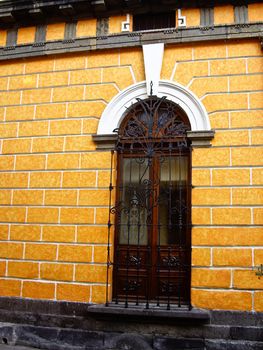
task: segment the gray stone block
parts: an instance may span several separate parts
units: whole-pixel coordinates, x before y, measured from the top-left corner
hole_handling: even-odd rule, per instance
[[[142,336],[135,334],[123,334],[114,338],[113,341],[112,348],[115,349],[115,348],[119,350],[151,350],[153,349],[143,336],[142,338]]]
[[[188,338],[182,339],[178,339],[170,337],[155,337],[153,343],[153,349],[156,350],[205,350],[205,343],[203,339],[191,339],[193,338],[187,339]]]
[[[79,347],[88,347],[96,349],[96,348],[99,349],[103,347],[104,337],[103,333],[97,332],[93,332],[78,330],[64,329],[59,331],[59,334],[57,340],[58,342],[66,345],[66,344]]]
[[[263,313],[261,312],[256,313],[241,311],[243,312],[237,311],[222,311],[216,310],[218,311],[213,311],[211,314],[211,324],[225,325],[244,326],[252,326],[263,327]]]
[[[208,340],[205,342],[206,348],[206,350],[263,350],[263,342],[259,342],[239,341],[226,341],[222,339],[218,339],[216,340]]]
[[[230,330],[230,335],[231,339],[236,340],[247,340],[258,341],[263,340],[263,328],[259,327],[231,327]]]

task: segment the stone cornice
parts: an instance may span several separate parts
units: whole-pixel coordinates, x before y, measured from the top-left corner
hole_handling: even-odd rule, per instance
[[[36,43],[25,45],[18,45],[10,47],[5,47],[0,49],[0,60],[13,59],[28,57],[34,57],[46,55],[74,52],[80,52],[105,49],[114,49],[140,46],[147,44],[157,43],[161,42],[165,44],[174,44],[223,40],[240,39],[257,38],[262,41],[263,31],[263,21],[258,23],[239,25],[220,25],[208,28],[197,27],[178,29],[177,28],[165,30],[151,30],[139,32],[135,32],[123,33],[99,37],[77,38],[79,39],[53,41],[41,43]]]
[[[227,4],[238,5],[259,2],[259,0],[230,0],[232,1],[222,0],[162,0],[154,1],[146,0],[142,2],[139,0],[124,0],[120,1],[112,0],[60,0],[54,1],[48,0],[44,1],[38,0],[4,0],[0,2],[0,27],[10,27],[14,25],[28,25],[46,22],[47,21],[64,21],[69,19],[74,19],[86,17],[100,17],[120,14],[125,13],[139,13],[151,11],[154,12],[161,12],[171,10],[178,8],[197,7],[206,7]]]
[[[211,142],[214,137],[215,131],[213,130],[205,130],[203,131],[191,131],[187,132],[187,138],[192,141],[191,142],[192,148],[204,148],[209,147],[211,146]],[[117,139],[117,134],[106,134],[102,135],[94,134],[92,137],[94,142],[95,142],[98,150],[113,150],[115,147]]]

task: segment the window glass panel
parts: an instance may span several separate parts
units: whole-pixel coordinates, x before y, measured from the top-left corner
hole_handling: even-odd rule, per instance
[[[162,245],[181,244],[185,242],[186,218],[186,207],[187,203],[186,196],[186,185],[188,169],[188,158],[184,155],[179,157],[167,157],[160,161],[160,192],[159,196],[160,200],[159,207],[159,244]]]
[[[141,245],[145,245],[148,243],[147,230],[147,208],[148,204],[147,191],[147,186],[149,186],[149,173],[148,158],[123,158],[123,167],[122,184],[120,189],[121,193],[122,207],[120,221],[120,229],[119,242],[120,244]]]

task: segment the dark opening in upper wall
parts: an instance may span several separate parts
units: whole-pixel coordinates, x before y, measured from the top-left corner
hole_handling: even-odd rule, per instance
[[[174,28],[175,26],[175,11],[170,11],[172,12],[155,13],[151,13],[135,15],[133,17],[133,30],[136,31],[153,29],[170,28]]]

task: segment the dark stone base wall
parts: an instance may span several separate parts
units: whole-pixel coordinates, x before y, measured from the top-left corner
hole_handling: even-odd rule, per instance
[[[100,317],[89,312],[90,304],[57,302],[12,298],[0,298],[0,343],[15,345],[29,345],[40,349],[61,350],[148,350],[181,350],[185,349],[202,350],[263,350],[263,313],[228,311],[210,311],[207,319],[176,318],[170,319],[163,317],[158,318],[130,317],[125,318],[125,310],[120,317],[116,314],[105,317]]]

